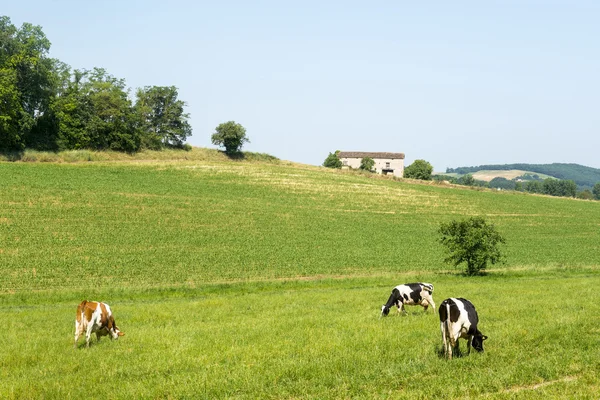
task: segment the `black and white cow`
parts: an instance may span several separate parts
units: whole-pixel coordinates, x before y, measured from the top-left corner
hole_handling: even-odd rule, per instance
[[[479,352],[483,352],[483,341],[488,338],[478,330],[478,315],[473,305],[470,301],[463,298],[448,298],[443,301],[439,308],[440,327],[443,339],[444,353],[446,358],[452,359],[452,348],[458,345],[458,339],[463,338],[467,340],[468,353],[470,355],[471,345]]]
[[[435,312],[435,304],[432,297],[433,285],[429,283],[410,283],[396,286],[393,290],[386,304],[382,306],[381,316],[388,316],[390,309],[394,305],[398,307],[398,313],[402,312],[407,313],[403,305],[420,305],[424,307],[424,311],[426,311],[430,304]]]

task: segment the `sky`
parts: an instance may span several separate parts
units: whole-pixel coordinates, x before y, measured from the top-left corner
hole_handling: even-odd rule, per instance
[[[49,54],[76,69],[104,68],[111,74],[126,81],[133,94],[138,86],[175,86],[186,104],[194,134],[187,141],[194,146],[216,148],[209,139],[218,124],[232,120],[245,126],[249,142],[243,150],[270,154],[284,160],[320,166],[334,150],[394,152],[405,153],[405,166],[420,158],[432,163],[435,172],[462,166],[515,163],[576,163],[600,169],[600,1],[571,0],[403,1],[280,1],[105,0],[101,2],[66,0],[3,1],[0,14],[9,16],[16,27],[26,22],[41,26],[52,45]]]

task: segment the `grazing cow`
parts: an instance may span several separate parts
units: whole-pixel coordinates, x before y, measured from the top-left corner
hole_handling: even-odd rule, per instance
[[[463,298],[450,298],[443,301],[439,307],[440,327],[443,339],[445,358],[452,359],[452,348],[456,346],[458,349],[458,339],[463,338],[467,340],[468,353],[470,355],[471,345],[479,352],[484,352],[483,343],[488,337],[483,335],[478,329],[478,315],[473,305],[470,301]]]
[[[79,336],[85,332],[86,338],[86,346],[89,347],[91,335],[95,331],[98,342],[101,336],[110,335],[111,339],[117,339],[125,334],[118,329],[110,308],[108,304],[100,302],[90,302],[85,300],[78,305],[75,324],[75,339],[74,346],[76,349]]]
[[[410,283],[396,286],[393,290],[386,304],[382,306],[381,316],[387,316],[392,306],[396,305],[398,309],[398,313],[402,312],[407,313],[403,305],[420,305],[424,307],[424,311],[426,311],[430,304],[435,312],[435,304],[432,297],[433,285],[429,283]]]

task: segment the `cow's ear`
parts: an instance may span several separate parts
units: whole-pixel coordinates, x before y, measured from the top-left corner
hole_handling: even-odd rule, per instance
[[[488,336],[482,335],[482,341],[485,340],[487,340],[489,338],[487,337]]]
[[[120,331],[119,330],[118,336],[123,336],[126,334],[124,333]]]

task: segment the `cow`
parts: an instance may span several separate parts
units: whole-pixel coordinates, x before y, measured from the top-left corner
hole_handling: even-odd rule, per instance
[[[440,327],[443,340],[444,352],[445,358],[452,359],[452,347],[458,348],[458,339],[463,338],[467,340],[468,353],[470,355],[471,345],[479,352],[483,352],[483,341],[489,338],[479,331],[478,326],[478,315],[473,305],[470,301],[463,298],[448,298],[443,301],[439,308]]]
[[[381,316],[387,316],[392,306],[396,305],[398,309],[398,313],[402,313],[406,314],[405,305],[420,305],[424,307],[424,311],[426,311],[430,304],[435,312],[435,304],[432,297],[433,285],[429,283],[409,283],[396,286],[393,290],[386,304],[382,306],[381,312]]]
[[[115,340],[124,335],[117,326],[109,305],[105,303],[85,300],[78,305],[76,315],[75,328],[74,347],[77,348],[77,343],[79,336],[85,332],[86,338],[86,346],[89,347],[90,343],[91,334],[95,332],[98,342],[101,336],[110,335],[111,339]]]

